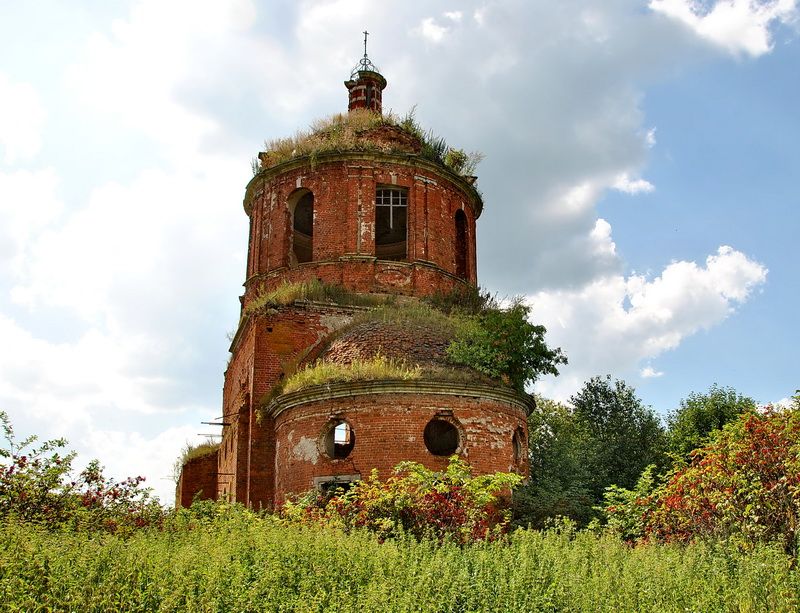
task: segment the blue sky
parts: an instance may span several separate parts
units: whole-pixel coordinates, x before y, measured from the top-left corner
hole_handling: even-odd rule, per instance
[[[388,80],[384,106],[402,114],[415,105],[418,119],[454,145],[486,154],[477,172],[487,206],[478,226],[480,283],[501,295],[523,294],[571,362],[559,378],[545,377],[536,388],[545,395],[565,400],[593,375],[609,373],[633,384],[645,402],[664,414],[691,392],[727,384],[765,404],[789,397],[797,387],[795,308],[800,277],[796,246],[800,157],[798,8],[796,0],[624,0],[543,2],[486,0],[416,2],[147,0],[19,3],[0,0],[0,408],[9,412],[19,432],[68,437],[84,462],[95,456],[117,477],[143,473],[164,499],[171,499],[170,465],[182,446],[207,430],[199,422],[219,415],[228,333],[236,325],[245,261],[247,219],[240,206],[252,159],[267,139],[288,135],[346,107],[344,81],[361,54],[361,30],[370,29],[370,55]]]

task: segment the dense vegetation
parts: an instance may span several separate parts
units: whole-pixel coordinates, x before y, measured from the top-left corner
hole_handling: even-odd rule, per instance
[[[529,439],[531,466],[531,482],[517,491],[516,506],[517,523],[542,528],[550,517],[565,516],[585,525],[598,514],[597,506],[601,504],[606,488],[613,485],[631,489],[648,464],[664,467],[669,460],[666,454],[666,434],[653,410],[642,403],[631,387],[621,381],[595,377],[585,383],[582,389],[570,399],[571,407],[545,399],[539,399],[537,411],[529,417]]]
[[[154,504],[138,477],[118,483],[104,478],[96,461],[74,478],[63,439],[39,444],[33,436],[18,442],[6,415],[0,411],[5,443],[0,449],[0,610],[17,611],[635,611],[797,611],[800,607],[800,572],[796,564],[800,510],[800,394],[787,409],[755,409],[751,400],[715,386],[682,402],[664,429],[625,383],[594,377],[565,405],[541,399],[531,419],[532,482],[517,488],[516,525],[545,525],[545,529],[510,529],[506,492],[520,480],[515,474],[472,476],[466,464],[456,458],[442,474],[408,463],[384,482],[372,476],[349,490],[299,497],[276,515],[258,514],[236,505],[204,501],[173,512]],[[685,455],[684,441],[698,440],[702,446]],[[650,462],[636,479],[632,468]]]
[[[380,543],[370,533],[359,531],[348,534],[332,529],[286,527],[276,519],[220,506],[200,505],[196,516],[181,512],[163,531],[143,530],[127,538],[83,532],[48,532],[36,526],[8,522],[0,528],[0,611],[154,612],[213,611],[391,612],[630,611],[797,611],[800,576],[778,549],[759,545],[745,555],[732,548],[703,543],[686,546],[647,545],[631,548],[614,536],[567,530],[517,531],[504,542],[486,542],[468,547],[406,537]]]
[[[779,411],[769,408],[762,412],[746,412],[710,435],[708,443],[692,452],[688,465],[680,456],[671,470],[654,479],[652,470],[645,472],[634,489],[612,488],[606,494],[605,513],[612,527],[618,527],[623,535],[630,540],[655,540],[663,542],[687,542],[702,539],[733,543],[746,550],[758,541],[778,543],[793,557],[798,554],[800,518],[800,395],[791,409]]]
[[[392,476],[382,482],[374,470],[370,477],[356,483],[346,490],[340,489],[325,493],[312,491],[286,503],[281,511],[281,517],[294,524],[334,526],[349,531],[362,528],[374,533],[382,540],[408,535],[435,540],[439,542],[448,541],[465,544],[498,538],[507,531],[510,518],[507,497],[513,487],[523,481],[521,476],[509,473],[473,476],[469,464],[453,455],[446,470],[441,472],[432,471],[417,463],[403,462],[397,466]]]

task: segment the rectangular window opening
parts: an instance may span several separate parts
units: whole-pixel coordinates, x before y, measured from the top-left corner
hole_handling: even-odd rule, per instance
[[[375,254],[377,258],[388,260],[407,260],[407,190],[402,188],[378,188],[376,191]]]

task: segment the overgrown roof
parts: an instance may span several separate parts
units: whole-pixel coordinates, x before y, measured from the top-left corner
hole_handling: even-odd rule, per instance
[[[357,151],[378,151],[386,153],[411,153],[444,166],[457,175],[474,180],[474,173],[483,156],[480,152],[467,152],[449,146],[445,140],[422,128],[415,119],[413,109],[402,118],[392,113],[382,114],[367,109],[358,109],[345,114],[337,114],[314,122],[309,130],[299,132],[292,137],[272,140],[265,142],[265,150],[253,163],[254,174],[290,160],[306,156],[313,158],[323,153]]]
[[[188,444],[185,446],[179,459],[180,466],[182,466],[193,460],[215,453],[220,448],[220,443],[205,442],[196,445]]]

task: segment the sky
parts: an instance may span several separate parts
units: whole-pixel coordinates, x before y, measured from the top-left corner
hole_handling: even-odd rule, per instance
[[[800,7],[797,0],[452,0],[370,2],[366,0],[95,0],[19,2],[0,0],[0,410],[7,411],[19,434],[67,438],[81,465],[96,457],[116,479],[142,474],[165,502],[173,500],[172,464],[183,446],[215,430],[200,423],[220,416],[223,376],[244,282],[248,221],[241,205],[253,158],[268,139],[291,135],[321,117],[347,110],[344,82],[363,52],[363,30],[369,30],[369,54],[388,81],[383,108],[403,115],[414,107],[417,119],[454,146],[486,155],[477,172],[486,207],[478,223],[478,269],[480,285],[502,296],[524,295],[552,346],[561,346],[570,360],[559,377],[542,377],[535,389],[543,395],[567,401],[589,377],[608,374],[625,380],[661,416],[678,407],[681,399],[718,383],[765,403],[783,401],[800,386],[796,365],[800,197],[796,182],[800,165]]]

